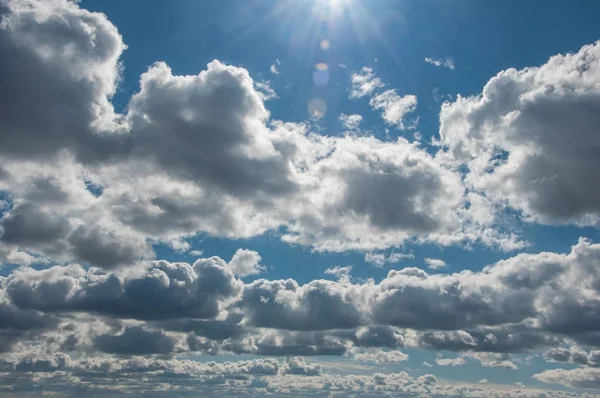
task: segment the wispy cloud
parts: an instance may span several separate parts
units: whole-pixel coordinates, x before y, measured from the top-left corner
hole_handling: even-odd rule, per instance
[[[280,74],[280,73],[277,67],[281,64],[280,60],[278,59],[277,58],[275,62],[272,66],[271,64],[270,71],[271,73],[276,75]]]
[[[425,62],[433,65],[439,67],[444,67],[453,70],[455,69],[455,65],[453,60],[451,57],[441,58],[429,57],[425,57]]]

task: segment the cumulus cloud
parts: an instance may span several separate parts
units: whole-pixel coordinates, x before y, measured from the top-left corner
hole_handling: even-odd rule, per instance
[[[235,275],[242,277],[258,274],[264,272],[267,268],[259,264],[261,257],[258,252],[250,250],[244,249],[238,249],[231,259],[228,264],[233,271]]]
[[[400,96],[393,88],[382,93],[377,94],[370,99],[370,106],[375,110],[380,110],[383,119],[387,124],[396,125],[400,130],[411,129],[415,129],[418,122],[418,118],[408,123],[405,120],[406,115],[415,111],[417,104],[417,97],[413,95]]]
[[[466,179],[468,183],[487,194],[493,201],[506,202],[515,209],[522,211],[529,220],[547,224],[575,223],[581,225],[596,225],[598,220],[600,191],[597,179],[598,157],[595,151],[599,144],[597,130],[600,105],[600,90],[597,83],[600,75],[600,42],[582,47],[577,53],[554,56],[541,66],[522,69],[508,69],[500,72],[486,84],[481,94],[468,97],[459,97],[453,102],[446,102],[442,107],[440,118],[441,125],[439,143],[447,152],[439,158],[448,158],[455,162],[468,164],[470,172]]]
[[[3,55],[0,59],[0,84],[3,88],[0,100],[0,156],[13,160],[25,159],[41,161],[50,158],[62,150],[68,150],[82,162],[88,163],[113,158],[127,153],[131,147],[131,141],[124,118],[115,114],[110,99],[115,92],[119,76],[119,58],[126,47],[115,26],[110,23],[103,14],[90,12],[71,2],[54,0],[48,3],[36,0],[17,1],[7,0],[0,11],[0,51]]]
[[[570,347],[551,347],[543,356],[551,362],[567,362],[587,366],[600,366],[600,350],[593,350],[588,353],[578,346],[574,345]]]
[[[448,265],[443,260],[439,259],[429,258],[425,258],[424,261],[427,264],[428,268],[435,270],[443,268],[444,268]]]
[[[43,48],[51,55],[76,46],[61,42],[72,36],[81,43],[102,39],[102,48],[79,49],[66,57],[36,55],[41,70],[61,69],[55,74],[42,75],[46,84],[67,87],[86,85],[89,98],[70,98],[74,107],[85,107],[86,111],[73,110],[81,117],[94,108],[94,117],[70,128],[60,120],[78,120],[61,112],[69,108],[56,101],[44,110],[54,121],[44,121],[43,130],[55,124],[61,136],[34,156],[15,149],[4,155],[14,159],[3,167],[0,189],[11,194],[13,206],[4,211],[0,235],[9,252],[22,253],[66,263],[75,262],[111,269],[154,258],[152,243],[163,242],[178,250],[188,250],[185,239],[201,232],[228,238],[247,238],[280,228],[282,240],[329,251],[374,250],[400,245],[412,238],[446,245],[478,241],[486,244],[516,247],[513,239],[493,230],[493,219],[470,216],[473,211],[465,209],[464,191],[459,173],[440,164],[430,153],[405,139],[389,143],[370,137],[325,137],[310,131],[308,125],[271,120],[264,103],[271,95],[266,85],[253,80],[245,69],[213,61],[197,75],[176,76],[165,62],[154,63],[140,78],[140,87],[128,103],[126,116],[115,114],[109,100],[118,83],[119,59],[125,47],[115,27],[101,14],[89,13],[75,3],[58,0],[48,3],[31,0],[26,4],[10,0],[4,12],[3,37],[31,55],[30,48]],[[383,84],[367,67],[352,78],[361,95],[373,95]],[[371,100],[394,123],[402,123],[393,92],[375,95]],[[24,117],[15,121],[15,129],[21,131],[36,118]],[[56,40],[46,40],[59,28],[67,32]],[[10,79],[9,85],[28,84],[26,79]],[[69,79],[86,76],[75,83],[59,78],[67,73]],[[39,23],[53,25],[42,36]],[[351,114],[346,121],[354,127],[359,119]],[[34,101],[38,102],[49,96],[33,93]],[[8,120],[24,113],[11,110]],[[10,97],[11,106],[19,105]],[[41,83],[31,89],[43,89]],[[51,61],[61,65],[46,66]]]
[[[454,70],[455,66],[453,59],[450,57],[445,58],[425,57],[424,61],[427,63],[431,64],[438,67],[444,67],[449,69]]]
[[[379,397],[390,394],[411,397],[427,396],[444,397],[463,396],[484,397],[508,394],[512,397],[530,398],[544,396],[551,398],[574,397],[578,394],[563,391],[532,389],[519,386],[500,387],[492,385],[445,382],[428,373],[415,379],[405,372],[395,373],[376,373],[372,375],[326,373],[320,364],[309,363],[300,358],[291,358],[283,362],[270,358],[221,363],[215,362],[200,363],[193,360],[144,358],[101,358],[97,357],[74,359],[63,353],[26,356],[4,356],[0,361],[0,371],[9,372],[6,380],[14,384],[21,383],[18,394],[36,391],[34,385],[48,391],[58,386],[63,386],[60,392],[68,394],[101,394],[112,398],[126,394],[130,396],[170,396],[174,394],[213,396],[228,396],[227,391],[232,388],[236,394],[261,395],[266,393],[277,396],[305,396],[326,397],[332,394],[344,396],[358,394],[365,397]],[[7,397],[17,397],[13,390],[3,384],[0,389]],[[37,378],[36,383],[30,383],[33,377]]]
[[[415,379],[406,374],[341,377],[329,375],[319,363],[298,358],[220,364],[172,359],[179,354],[247,354],[273,356],[346,355],[365,362],[397,363],[407,358],[403,347],[454,351],[485,366],[515,368],[509,353],[545,349],[547,359],[596,367],[600,337],[598,310],[598,245],[582,238],[569,253],[521,254],[476,271],[432,275],[418,268],[393,269],[379,281],[350,279],[348,266],[327,269],[338,280],[239,280],[264,271],[259,253],[240,248],[228,263],[217,257],[197,259],[194,263],[154,261],[153,243],[166,243],[179,252],[191,249],[187,238],[201,232],[220,237],[247,238],[275,229],[283,241],[331,251],[364,250],[366,261],[381,265],[413,257],[409,254],[384,252],[407,242],[449,244],[476,242],[508,249],[524,247],[517,236],[494,229],[496,213],[506,201],[536,221],[593,224],[596,217],[593,142],[589,135],[594,125],[598,44],[584,47],[579,53],[555,57],[542,67],[503,72],[489,82],[481,96],[462,98],[442,106],[441,150],[437,155],[403,138],[388,142],[369,137],[318,135],[306,124],[274,121],[263,103],[274,94],[267,83],[254,82],[247,70],[214,60],[196,75],[176,75],[166,63],[155,63],[141,76],[139,91],[128,101],[126,114],[116,114],[110,101],[117,88],[124,44],[116,28],[102,14],[89,12],[70,1],[3,0],[0,28],[0,132],[0,262],[23,265],[0,276],[0,370],[9,387],[35,384],[51,388],[68,380],[86,393],[102,386],[133,392],[165,390],[175,377],[178,385],[204,395],[215,385],[302,396],[317,384],[324,393],[378,394],[491,396],[493,387],[448,385],[429,374]],[[414,125],[405,116],[416,108],[416,98],[388,90],[369,67],[352,76],[351,98],[367,97],[386,122],[405,129]],[[594,385],[593,368],[536,375],[542,381],[563,377],[570,386]],[[539,396],[541,392],[514,386],[512,396]],[[349,129],[358,128],[359,118],[352,114],[342,119]],[[493,183],[503,180],[515,189],[508,194]],[[53,373],[42,381],[35,373]],[[144,373],[144,382],[128,376]]]
[[[171,263],[160,261],[152,263],[140,272],[124,275],[103,272],[96,269],[86,270],[77,265],[53,267],[39,272],[32,269],[24,269],[16,271],[3,281],[6,294],[14,304],[23,309],[51,312],[81,312],[94,313],[123,318],[146,320],[153,320],[188,317],[193,318],[212,318],[218,315],[222,306],[233,299],[241,292],[242,284],[236,279],[227,264],[219,258],[199,259],[192,265],[185,263]]]
[[[600,246],[582,239],[569,253],[521,254],[485,268],[481,272],[464,271],[460,273],[431,275],[415,267],[389,271],[387,277],[377,283],[373,281],[351,282],[346,269],[336,269],[339,281],[315,280],[302,285],[293,280],[258,280],[245,284],[235,276],[229,264],[216,257],[200,259],[193,264],[154,261],[125,272],[106,272],[95,269],[87,270],[77,265],[52,267],[46,270],[18,269],[2,280],[2,292],[12,313],[25,311],[37,316],[57,316],[61,314],[95,314],[116,319],[154,322],[148,327],[187,333],[222,342],[230,338],[223,350],[243,352],[270,352],[272,356],[286,353],[346,352],[348,343],[361,347],[383,347],[394,349],[405,346],[457,351],[488,366],[512,368],[514,364],[505,353],[524,352],[542,347],[558,347],[566,337],[581,344],[598,344],[598,322],[594,316],[596,306],[595,287],[598,283],[593,266],[600,256]],[[583,363],[578,352],[574,351],[562,360]],[[588,354],[588,365],[596,361],[597,353],[593,351]],[[558,360],[560,351],[547,354]]]
[[[575,369],[550,369],[534,375],[533,377],[545,383],[559,384],[570,387],[592,389],[596,389],[600,388],[600,368],[577,368]]]
[[[363,97],[369,95],[373,94],[374,91],[380,88],[384,87],[384,85],[380,78],[375,75],[374,71],[370,68],[365,66],[358,72],[356,72],[351,75],[351,84],[350,99],[354,99]]]

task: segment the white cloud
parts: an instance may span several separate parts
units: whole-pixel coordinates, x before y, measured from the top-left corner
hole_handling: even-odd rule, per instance
[[[375,348],[372,348],[364,350],[359,350],[353,353],[352,355],[355,360],[363,362],[370,362],[378,364],[396,364],[408,360],[409,356],[403,352],[395,350],[393,351],[387,351]]]
[[[533,377],[545,383],[560,384],[569,387],[592,389],[596,389],[600,388],[600,368],[587,368],[568,369],[550,369],[534,375]]]
[[[374,91],[380,88],[384,87],[384,85],[380,78],[375,76],[374,72],[371,68],[364,66],[360,72],[353,73],[351,77],[351,86],[350,99],[354,99],[363,97],[368,95],[372,95]]]
[[[264,272],[267,268],[261,265],[260,266],[261,257],[258,252],[250,250],[244,249],[238,249],[231,259],[228,264],[235,274],[241,277],[258,274]]]
[[[270,70],[271,74],[277,75],[280,74],[280,73],[277,68],[280,64],[280,63],[279,59],[276,59],[275,63],[271,65]]]
[[[443,58],[425,57],[425,62],[433,65],[439,67],[444,67],[453,70],[455,69],[455,65],[453,60],[451,57]]]
[[[427,264],[428,268],[435,270],[443,268],[444,268],[448,265],[444,261],[440,259],[426,258],[425,257],[424,262]]]
[[[381,110],[383,120],[388,124],[396,125],[400,130],[409,129],[415,129],[418,122],[418,118],[408,123],[404,120],[406,115],[415,111],[417,104],[417,98],[413,95],[407,95],[402,97],[397,94],[395,90],[391,89],[379,94],[377,94],[370,99],[370,106],[375,110]]]
[[[339,118],[342,124],[345,129],[353,131],[358,129],[360,124],[362,120],[363,119],[361,115],[355,114],[348,115],[344,114],[341,114]]]
[[[332,267],[325,270],[325,274],[329,274],[334,276],[337,277],[339,282],[342,283],[349,283],[350,279],[350,274],[352,270],[352,266],[334,266],[336,267]]]
[[[387,256],[383,253],[375,253],[371,252],[369,253],[365,253],[365,262],[370,263],[378,267],[382,267],[386,264],[393,264],[409,259],[414,259],[414,254],[410,253],[391,253]]]
[[[514,370],[519,369],[512,360],[509,354],[503,353],[476,352],[469,352],[471,353],[462,354],[467,357],[472,358],[480,362],[483,367],[488,367],[510,369]]]
[[[468,362],[462,357],[458,357],[456,358],[436,358],[435,363],[440,366],[459,366],[464,365]]]

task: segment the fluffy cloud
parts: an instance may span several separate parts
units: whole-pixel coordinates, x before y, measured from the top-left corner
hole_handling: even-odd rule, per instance
[[[577,368],[575,369],[550,369],[534,375],[533,377],[546,383],[560,384],[565,386],[592,389],[596,389],[600,388],[600,368]]]
[[[428,268],[435,270],[440,269],[446,267],[447,264],[442,259],[425,258],[424,261],[427,264]]]
[[[342,114],[339,118],[344,128],[350,131],[356,131],[359,127],[359,126],[363,119],[361,115],[355,114],[348,115],[344,114]]]
[[[56,85],[65,90],[76,84],[71,103],[96,112],[71,130],[61,121],[57,130],[63,135],[37,152],[36,145],[27,146],[28,154],[10,149],[11,162],[3,168],[0,190],[11,193],[12,202],[1,221],[0,238],[7,247],[0,261],[6,262],[7,253],[22,253],[63,263],[76,262],[111,269],[154,258],[152,243],[164,242],[179,250],[187,249],[185,239],[201,232],[227,238],[246,238],[281,228],[283,241],[312,246],[319,251],[374,250],[400,245],[412,239],[449,245],[476,241],[508,248],[513,240],[493,229],[494,219],[481,217],[472,201],[468,210],[460,175],[439,162],[417,144],[402,138],[395,142],[386,142],[370,137],[327,137],[310,132],[306,125],[269,120],[270,115],[264,105],[265,95],[244,69],[213,61],[197,75],[175,76],[166,63],[155,63],[141,76],[139,89],[129,102],[126,115],[115,115],[109,100],[118,83],[119,58],[125,47],[115,27],[102,15],[84,11],[75,3],[56,0],[46,3],[31,0],[25,3],[10,1],[4,12],[3,39],[17,46],[39,49],[36,62],[61,64],[39,67],[44,70],[60,69],[60,73],[44,75],[45,84]],[[383,85],[368,67],[352,79],[362,95],[371,95]],[[370,99],[394,123],[401,123],[393,92],[385,92]],[[61,113],[68,106],[44,107],[50,118],[76,122],[76,118]],[[55,56],[65,49],[96,40],[96,47],[67,52],[64,58]],[[19,123],[33,123],[31,117],[24,117],[13,128],[24,129]],[[27,79],[10,79],[10,84],[26,84]],[[34,93],[35,101],[40,101],[49,96]],[[11,256],[11,261],[28,262],[22,257]],[[84,99],[76,96],[84,91],[92,93]],[[60,40],[46,39],[53,34],[60,35]],[[24,113],[11,110],[11,118]],[[354,124],[358,119],[355,114],[348,121]],[[57,123],[45,121],[44,129]],[[88,142],[95,156],[88,156]],[[76,40],[72,45],[61,40]],[[72,111],[83,117],[86,112]],[[60,78],[65,75],[75,83]]]
[[[26,159],[41,161],[53,156],[62,150],[68,150],[81,161],[86,163],[113,158],[127,152],[132,146],[125,119],[115,114],[110,99],[115,92],[119,76],[119,57],[126,48],[119,33],[103,14],[90,12],[71,2],[56,0],[47,1],[29,0],[22,1],[4,0],[0,6],[0,54],[0,84],[3,88],[0,103],[0,156],[11,160]]]
[[[486,84],[480,96],[460,97],[443,105],[441,113],[440,143],[447,151],[444,155],[459,163],[468,163],[470,172],[466,181],[496,201],[505,202],[524,213],[529,220],[549,224],[573,222],[579,224],[596,225],[599,213],[600,193],[596,170],[599,166],[597,152],[600,143],[597,132],[600,112],[600,43],[584,46],[578,53],[552,56],[545,65],[520,70],[510,69],[500,72]]]
[[[160,261],[152,263],[140,272],[124,275],[102,272],[96,269],[86,270],[76,264],[67,267],[57,266],[41,271],[26,269],[16,271],[3,281],[3,288],[7,296],[14,304],[23,309],[50,312],[86,312],[131,319],[152,320],[187,317],[194,318],[212,318],[218,315],[222,306],[234,299],[241,292],[242,284],[236,279],[226,263],[218,258],[196,260],[193,266],[186,263],[171,263]]]
[[[350,97],[351,99],[360,98],[365,96],[370,95],[376,90],[380,88],[384,87],[384,85],[380,78],[376,76],[371,68],[367,67],[363,67],[360,71],[352,74],[351,79],[351,88]]]
[[[283,355],[287,352],[299,353],[346,352],[349,346],[397,348],[406,346],[463,352],[486,366],[514,367],[505,353],[524,352],[542,347],[557,347],[567,337],[582,344],[599,346],[598,321],[593,317],[598,304],[594,266],[600,257],[600,246],[582,239],[568,254],[522,254],[487,267],[481,272],[464,271],[460,273],[430,275],[416,267],[390,271],[382,281],[352,282],[344,273],[337,281],[315,280],[302,285],[293,280],[258,280],[244,285],[234,274],[230,265],[217,257],[200,259],[193,264],[155,261],[121,272],[104,272],[97,269],[86,270],[78,265],[52,267],[46,270],[18,269],[1,281],[2,291],[10,325],[31,317],[31,324],[42,328],[60,314],[97,314],[108,318],[151,322],[142,331],[163,329],[178,333],[192,333],[199,338],[194,344],[216,341],[225,344],[220,348],[227,351]],[[583,363],[574,350],[562,360]],[[586,363],[596,362],[597,352],[591,351]],[[561,352],[555,351],[546,355],[558,361]],[[131,329],[124,338],[141,329]]]
[[[589,366],[600,366],[600,350],[591,350],[589,353],[577,346],[572,346],[568,348],[564,347],[554,347],[548,350],[544,355],[550,362],[566,362]]]
[[[259,264],[261,260],[261,256],[256,252],[251,250],[243,249],[238,249],[231,259],[228,264],[231,269],[232,269],[234,274],[241,277],[258,274],[265,271],[265,267]]]
[[[401,97],[395,90],[391,89],[381,93],[377,94],[371,98],[370,103],[371,107],[375,110],[381,110],[381,115],[384,121],[388,124],[395,125],[401,130],[408,129],[415,129],[419,119],[414,120],[407,124],[404,119],[407,114],[415,111],[417,104],[417,98],[413,95],[408,95]]]

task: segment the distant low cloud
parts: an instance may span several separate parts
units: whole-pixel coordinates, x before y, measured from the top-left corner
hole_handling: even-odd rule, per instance
[[[439,269],[444,268],[447,266],[446,262],[440,259],[429,258],[425,258],[424,261],[428,266],[431,269],[435,270]]]
[[[414,259],[414,254],[410,253],[392,253],[386,256],[385,253],[365,253],[365,262],[370,263],[378,267],[382,267],[386,264],[393,264],[409,259]]]
[[[462,357],[459,357],[455,358],[436,358],[435,363],[440,366],[459,366],[464,365],[468,362]]]
[[[453,70],[455,69],[455,65],[453,60],[451,57],[443,58],[425,57],[425,62],[433,65],[439,67],[444,67]]]

